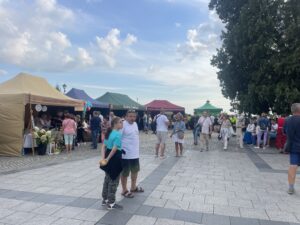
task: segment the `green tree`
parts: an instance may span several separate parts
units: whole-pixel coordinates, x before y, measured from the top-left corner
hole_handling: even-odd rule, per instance
[[[218,75],[222,89],[223,95],[233,101],[239,101],[239,110],[252,113],[265,112],[272,108],[279,112],[287,112],[291,103],[300,98],[299,94],[300,84],[297,79],[300,79],[299,74],[299,12],[300,1],[294,0],[287,1],[281,0],[211,0],[209,6],[211,10],[216,10],[220,18],[226,25],[221,37],[223,42],[222,46],[212,60],[212,65],[216,66],[219,70]]]

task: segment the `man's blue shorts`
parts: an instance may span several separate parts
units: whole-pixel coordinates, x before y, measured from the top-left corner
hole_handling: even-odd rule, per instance
[[[300,153],[294,152],[290,152],[290,165],[300,165]]]

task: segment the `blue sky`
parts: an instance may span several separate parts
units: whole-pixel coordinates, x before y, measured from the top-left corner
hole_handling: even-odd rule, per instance
[[[66,83],[69,88],[74,87],[83,89],[93,97],[99,97],[107,91],[124,93],[143,104],[147,103],[154,99],[166,99],[185,107],[189,113],[209,99],[214,105],[229,109],[229,101],[222,96],[215,69],[210,64],[210,59],[220,45],[219,35],[223,27],[216,14],[208,9],[208,0],[85,0],[22,0],[18,1],[6,0],[0,0],[0,83],[11,78],[21,71],[44,77],[53,85]]]

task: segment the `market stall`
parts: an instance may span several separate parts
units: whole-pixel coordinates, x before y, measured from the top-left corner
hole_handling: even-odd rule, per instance
[[[42,110],[47,110],[47,106],[67,107],[68,107],[76,111],[83,111],[84,102],[79,100],[73,99],[65,95],[58,91],[53,87],[43,78],[24,73],[21,73],[13,78],[1,84],[0,85],[0,155],[5,156],[21,156],[24,142],[24,130],[30,130],[32,133],[33,125],[33,112],[36,106]]]
[[[145,105],[147,111],[154,115],[159,113],[160,110],[163,109],[165,110],[165,112],[174,114],[180,112],[184,114],[185,112],[185,108],[174,104],[166,100],[153,100],[153,101]]]
[[[205,111],[209,113],[211,115],[215,116],[219,114],[220,114],[220,112],[224,109],[216,107],[211,104],[209,100],[207,100],[207,102],[202,106],[198,108],[194,109],[194,115],[200,115]]]
[[[142,112],[145,110],[145,107],[133,100],[128,96],[123,94],[107,92],[102,96],[96,99],[99,100],[97,101],[108,103],[106,104],[110,104],[111,109],[116,115],[121,116],[125,115],[126,111],[130,109],[133,109],[137,111]]]

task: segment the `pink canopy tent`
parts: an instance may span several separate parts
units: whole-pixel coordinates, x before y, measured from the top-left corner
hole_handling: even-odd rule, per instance
[[[166,111],[176,112],[180,112],[184,113],[185,112],[185,108],[174,104],[166,100],[153,100],[153,101],[145,105],[147,111],[152,112],[159,111],[163,108]]]

